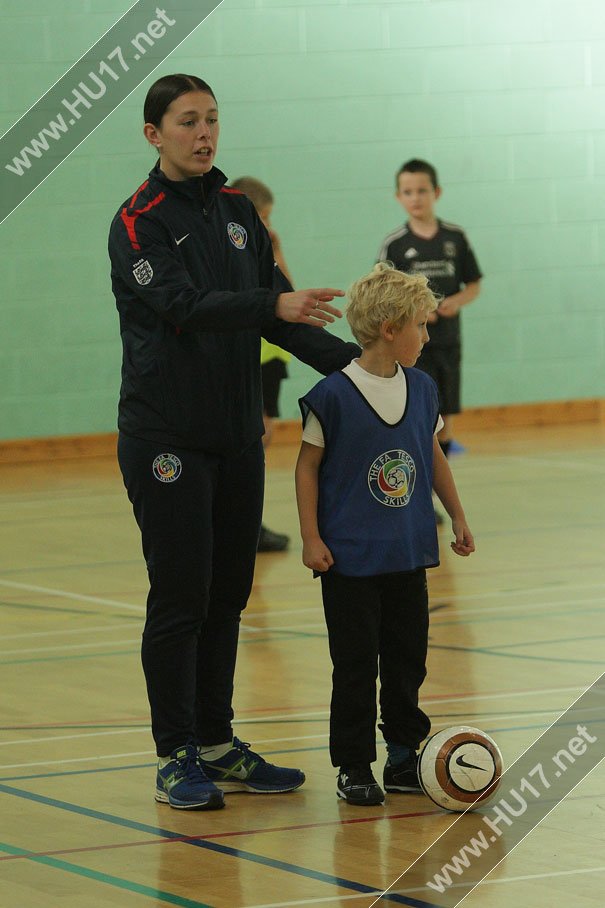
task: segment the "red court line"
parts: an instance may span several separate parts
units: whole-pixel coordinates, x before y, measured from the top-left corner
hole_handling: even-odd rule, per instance
[[[330,821],[315,823],[242,830],[192,836],[149,839],[124,843],[95,846],[85,846],[77,848],[38,852],[28,852],[24,854],[0,856],[0,862],[38,857],[47,857],[59,855],[65,855],[161,844],[185,843],[268,833],[303,830],[316,828],[336,826],[344,826],[362,823],[370,823],[444,814],[442,810],[437,809],[401,814],[379,815],[368,817],[357,817],[346,820]]]
[[[122,723],[115,727],[130,727],[129,722],[144,722],[146,728],[149,724],[149,718],[139,716],[130,718],[105,718],[101,719],[41,724],[6,726],[0,726],[0,731],[54,728],[60,728],[66,726],[93,727],[100,724]],[[328,710],[330,705],[326,702],[321,703],[303,704],[257,708],[259,707],[238,709],[238,715],[247,714],[264,714],[278,712],[295,712],[316,709]],[[457,691],[446,693],[425,694],[420,699],[425,702],[430,702],[436,700],[451,700],[467,696],[472,696],[477,693],[476,689],[468,691]],[[514,688],[510,689],[481,690],[482,697],[510,693],[526,693],[539,694],[551,688]]]

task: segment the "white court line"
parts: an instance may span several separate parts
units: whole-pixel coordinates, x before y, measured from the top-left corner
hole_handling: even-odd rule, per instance
[[[3,641],[20,639],[67,635],[72,635],[87,634],[102,631],[109,632],[128,629],[140,628],[142,624],[138,623],[133,623],[87,627],[64,629],[60,630],[29,632],[2,636]]]
[[[90,643],[62,644],[53,646],[48,646],[33,648],[24,648],[9,650],[0,650],[0,656],[11,656],[38,653],[45,653],[76,650],[78,651],[98,647],[115,647],[130,646],[134,644],[140,645],[140,637],[118,641],[97,641]]]
[[[133,604],[120,601],[70,592],[62,590],[0,579],[0,586],[40,593],[80,601],[137,611],[144,614],[147,606]],[[506,590],[494,590],[471,594],[456,594],[447,596],[447,601],[469,600],[526,595],[530,593],[545,593],[553,596],[557,594],[565,595],[567,588],[555,587],[549,585],[538,587],[525,587],[520,589]],[[605,588],[605,581],[591,584],[569,585],[574,592],[581,590],[601,589]],[[294,610],[285,609],[280,611],[272,611],[270,615],[293,614]],[[552,600],[548,603],[549,607],[555,604]],[[297,610],[307,612],[309,609]]]
[[[48,761],[41,761],[12,764],[6,764],[0,765],[0,771],[11,769],[22,769],[36,766],[61,765],[94,761],[99,761],[107,759],[122,758],[128,758],[145,755],[150,755],[156,759],[155,751],[145,751],[143,752],[130,752],[119,754],[99,755],[77,758],[70,758]],[[255,746],[290,741],[328,739],[330,734],[326,733],[325,734],[278,738],[274,739],[262,740],[255,742]],[[150,728],[136,730],[149,733]],[[43,743],[45,739],[35,739],[37,743]],[[84,736],[81,737],[94,737],[95,735]],[[17,742],[3,742],[8,744]]]
[[[472,615],[489,616],[499,612],[528,611],[549,611],[552,615],[553,609],[564,606],[571,608],[575,606],[601,604],[605,602],[605,596],[592,599],[571,600],[565,603],[521,603],[483,608],[460,609],[456,617],[464,617]],[[55,646],[0,651],[0,656],[18,655],[76,649],[94,648],[96,646],[103,646],[140,644],[140,637],[119,642],[111,641],[82,644],[63,644]],[[246,623],[241,624],[242,631],[252,634],[321,630],[325,630],[325,622],[285,625],[256,626]],[[90,633],[94,631],[123,630],[141,626],[138,624],[129,624],[121,626],[86,628],[29,633],[4,636],[2,640],[17,639],[38,636]],[[442,617],[446,622],[453,617],[450,613],[441,611],[431,616],[432,623],[437,627]],[[252,613],[249,618],[255,618]]]
[[[0,766],[0,770],[11,769],[21,769],[40,766],[56,766],[69,764],[100,761],[114,759],[122,759],[143,756],[149,757],[158,760],[154,749],[141,752],[131,752],[115,754],[99,755],[77,758],[43,761],[5,765]],[[0,784],[4,781],[0,777]]]
[[[107,731],[54,736],[25,739],[18,739],[0,742],[0,747],[24,744],[44,744],[51,741],[70,740],[132,733],[149,732],[150,725],[133,728],[119,729]],[[432,706],[472,700],[499,699],[507,697],[517,697],[555,693],[575,692],[585,688],[578,687],[543,690],[536,690],[494,694],[470,694],[462,697],[448,698],[435,698],[424,704]],[[235,719],[233,724],[244,725],[269,723],[276,720],[294,720],[303,718],[323,718],[329,715],[328,710],[298,713],[296,712],[285,714],[257,717]],[[261,744],[301,740],[308,738],[325,737],[325,735],[314,735],[310,736],[291,736],[275,739],[267,739],[254,743]],[[506,718],[527,718],[532,715],[545,715],[559,712],[558,708],[546,711],[533,711],[507,715]],[[482,717],[482,721],[497,720],[502,716]],[[439,726],[447,723],[434,723]]]
[[[497,606],[478,607],[466,609],[458,608],[454,617],[450,612],[442,610],[431,614],[431,622],[437,623],[440,618],[447,620],[453,617],[463,618],[474,615],[489,616],[502,612],[527,611],[548,611],[552,613],[558,608],[600,604],[605,603],[605,596],[591,599],[578,599],[561,602],[538,603],[526,602]],[[253,633],[269,633],[283,631],[292,631],[325,629],[325,622],[277,626],[273,625],[265,626],[258,626],[242,623],[241,629]],[[254,619],[255,615],[251,613],[248,618]],[[274,617],[276,613],[271,612],[270,617]],[[562,617],[558,613],[556,617]]]
[[[114,600],[80,594],[57,589],[21,583],[14,581],[9,581],[0,579],[0,585],[11,588],[43,593],[47,595],[104,605],[145,613],[147,608],[142,605],[135,605]]]
[[[89,739],[103,736],[133,733],[149,733],[150,726],[141,726],[137,728],[59,736],[24,739],[0,742],[0,747],[23,744],[44,744],[49,741],[54,741],[80,739]],[[93,760],[111,759],[117,757],[128,757],[137,756],[147,752],[135,752],[117,755],[113,754],[105,756],[97,755],[90,757],[0,765],[0,770],[15,769],[21,769],[26,767],[52,765],[60,765]],[[261,724],[276,719],[303,718],[313,717],[318,718],[326,717],[330,714],[326,711],[315,713],[304,713],[255,719],[236,719],[233,724],[246,726],[255,723]],[[278,743],[329,739],[329,733],[291,736],[254,741],[254,746],[269,745]],[[532,716],[557,714],[560,710],[554,709],[547,711],[533,711],[503,716],[482,716],[482,722],[521,718],[526,720]],[[449,721],[434,722],[432,727],[436,729],[448,727]],[[576,691],[583,688],[566,689]],[[472,699],[468,697],[459,699]],[[431,701],[437,703],[441,701]]]
[[[247,906],[245,908],[294,908],[298,906],[323,904],[338,903],[381,896],[385,890],[370,892],[343,896],[336,895],[312,899],[294,900],[276,903],[266,903],[261,905]],[[492,880],[486,879],[481,881],[478,886],[519,882],[575,875],[598,873],[605,872],[605,866],[592,868],[578,869],[566,871],[557,871],[502,878]],[[403,895],[416,891],[425,891],[418,889],[402,891]]]

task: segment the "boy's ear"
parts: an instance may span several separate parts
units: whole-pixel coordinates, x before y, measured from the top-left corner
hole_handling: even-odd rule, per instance
[[[442,189],[439,185],[435,190],[435,200],[437,200],[441,197],[442,193]]]
[[[394,340],[394,334],[395,330],[393,324],[388,321],[383,321],[380,326],[380,336],[383,340],[390,341]]]

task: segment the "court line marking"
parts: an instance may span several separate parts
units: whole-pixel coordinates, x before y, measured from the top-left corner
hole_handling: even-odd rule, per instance
[[[131,646],[140,642],[140,637],[118,641],[114,640],[102,641],[98,641],[87,643],[61,644],[48,646],[21,648],[10,650],[0,650],[0,656],[4,657],[8,656],[41,653],[66,652],[77,650],[93,649],[96,647],[118,647]],[[102,656],[107,654],[99,653]]]
[[[52,857],[33,855],[25,853],[23,856],[35,863],[39,863],[63,871],[81,876],[122,889],[185,908],[213,908],[207,904],[181,897],[171,893],[136,883],[130,880],[117,877],[64,861]],[[0,850],[6,851],[10,853],[20,853],[22,849],[0,842]]]
[[[480,882],[478,886],[525,881],[570,875],[587,874],[605,871],[605,867],[578,869],[567,871],[557,871],[549,873],[503,878],[492,880],[487,879]],[[356,895],[334,896],[311,899],[298,900],[276,903],[268,903],[261,905],[247,906],[247,908],[295,908],[299,906],[317,904],[327,904],[338,901],[350,901],[357,900],[366,896]],[[378,896],[382,894],[378,892],[368,895],[373,896]]]
[[[150,839],[100,845],[94,845],[40,852],[25,852],[21,854],[9,854],[0,858],[0,863],[15,860],[20,860],[29,856],[54,856],[112,850],[119,850],[124,848],[141,847],[178,843],[189,843],[199,840],[211,840],[263,834],[274,834],[280,832],[296,832],[311,829],[331,827],[351,826],[363,823],[373,823],[430,816],[443,815],[443,811],[437,808],[427,810],[396,814],[385,814],[366,817],[356,817],[345,820],[341,819],[305,824],[294,824],[285,826],[256,828],[195,835],[177,835],[173,838],[161,837]]]
[[[580,658],[574,658],[554,655],[546,656],[521,653],[500,652],[497,648],[489,646],[468,647],[459,645],[438,644],[431,640],[430,645],[431,649],[443,650],[455,652],[469,653],[479,655],[491,656],[513,660],[522,660],[538,662],[544,662],[573,665],[603,665],[602,657],[598,659]]]
[[[4,641],[18,639],[67,635],[73,635],[88,634],[94,632],[105,631],[109,632],[142,627],[140,622],[135,623],[134,623],[74,628],[68,628],[57,630],[27,632],[15,634],[3,634],[2,639]]]
[[[421,908],[439,908],[431,904],[401,894],[384,892],[364,885],[261,856],[222,846],[214,847],[201,836],[185,837],[121,818],[91,810],[38,795],[0,785],[0,789],[20,797],[131,828],[139,829],[161,837],[153,840],[57,851],[49,853],[32,853],[19,848],[0,844],[0,848],[9,854],[0,861],[18,858],[23,858],[89,877],[143,894],[150,894],[161,900],[174,904],[199,908],[211,907],[167,893],[151,890],[131,881],[98,873],[77,865],[54,859],[51,855],[168,843],[179,842],[208,848],[221,853],[249,860],[341,886],[361,890],[364,897],[382,895],[384,900]],[[206,837],[211,838],[300,829],[317,826],[350,825],[356,823],[424,816],[426,812],[418,812],[409,814],[380,816],[316,824],[303,824],[299,826],[217,833]],[[605,867],[599,867],[520,876],[481,881],[478,885],[487,885],[603,871]],[[253,906],[250,908],[288,908],[296,905],[329,903],[341,899],[361,898],[362,895],[350,896],[334,896]],[[436,810],[430,813],[442,813]]]
[[[128,758],[146,756],[156,759],[155,751],[147,751],[140,752],[129,752],[118,754],[95,755],[77,758],[66,758],[58,760],[23,762],[15,764],[0,764],[0,771],[11,769],[22,769],[26,767],[62,765],[114,759]],[[255,742],[255,746],[270,744],[314,740],[329,739],[329,733],[322,733],[313,735],[297,736],[288,736],[280,738],[265,739]],[[488,733],[499,733],[548,727],[546,723],[540,723],[505,729],[500,728],[488,730]],[[450,720],[432,723],[435,729],[448,727],[452,722]],[[497,716],[493,719],[483,716],[481,722],[498,721],[501,717]],[[547,713],[537,713],[541,715],[552,715],[560,710],[554,710]],[[518,718],[528,718],[528,713],[521,713]],[[35,739],[35,743],[45,743],[45,739]],[[290,749],[284,752],[297,752],[300,748]],[[21,743],[23,742],[3,742],[4,744]],[[95,737],[93,735],[80,737]],[[271,751],[275,753],[284,751]]]
[[[605,866],[593,868],[577,869],[566,871],[555,871],[551,873],[531,874],[527,875],[501,878],[492,880],[488,879],[483,880],[479,883],[477,888],[482,886],[552,878],[566,876],[605,872]],[[328,904],[336,902],[359,900],[366,895],[353,895],[333,896],[310,899],[296,900],[290,900],[286,902],[272,903],[266,903],[261,905],[247,906],[245,908],[295,908],[299,906],[321,904]],[[371,897],[381,895],[380,891],[375,893],[367,893]]]
[[[43,593],[47,595],[61,597],[69,599],[137,611],[143,614],[147,611],[145,606],[99,597],[90,596],[58,589],[0,579],[0,585],[11,588]],[[527,587],[505,590],[495,590],[477,593],[447,595],[447,602],[461,600],[466,601],[476,599],[484,600],[488,598],[526,595],[532,593],[543,593],[553,595],[558,593],[565,594],[567,587],[548,585],[537,587]],[[598,582],[590,584],[570,584],[569,588],[576,592],[580,590],[604,589],[605,583]],[[298,584],[261,584],[253,587],[253,592],[285,586],[291,589]],[[289,609],[271,612],[274,615],[291,613]],[[437,593],[432,598],[439,598]]]
[[[114,735],[145,732],[149,732],[150,724],[133,728],[124,728],[86,733],[24,739],[18,739],[0,742],[0,747],[25,744],[45,744],[51,741],[85,739]],[[440,697],[422,698],[422,702],[429,702],[433,705],[441,703],[466,702],[470,700],[501,699],[507,697],[520,697],[534,694],[539,695],[555,693],[572,693],[583,689],[580,685],[568,688],[519,691],[511,693],[465,695],[454,697]],[[235,719],[233,723],[238,725],[263,724],[268,721],[313,718],[322,719],[329,716],[329,709],[318,711],[272,715],[269,720],[265,717],[258,717]],[[310,735],[271,739],[255,742],[255,745],[292,740],[301,740],[308,738],[326,737],[324,735]],[[518,718],[527,717],[528,712],[520,714],[513,714],[508,718]],[[551,710],[534,713],[536,714],[548,714],[559,711],[556,707]],[[483,722],[489,720],[489,717],[482,717]],[[534,714],[533,710],[529,715]]]
[[[577,608],[572,612],[553,612],[553,604],[523,604],[500,606],[487,609],[473,609],[463,610],[465,616],[478,613],[484,620],[493,621],[503,620],[493,614],[497,612],[524,610],[523,618],[529,620],[534,616],[526,609],[531,608],[535,612],[548,610],[550,615],[562,619],[571,618],[578,614]],[[117,641],[99,641],[83,644],[60,644],[53,646],[46,646],[0,650],[0,656],[6,656],[65,651],[108,646],[125,646],[139,644],[140,637]],[[25,633],[4,636],[3,640],[19,639],[38,637],[87,634],[98,631],[110,632],[142,627],[138,622],[122,625],[115,625]],[[246,623],[241,623],[241,630],[253,634],[292,633],[300,630],[304,632],[319,629],[325,631],[325,622],[276,626],[257,626]],[[446,612],[439,612],[430,620],[433,628],[463,624],[464,620],[454,619]],[[569,608],[586,605],[601,605],[605,599],[600,597],[596,599],[574,600],[561,604],[561,608]],[[545,644],[555,642],[565,642],[569,639],[581,638],[562,638],[557,641],[536,641],[535,643]],[[502,644],[502,647],[520,646],[524,644]],[[585,639],[593,639],[589,634]]]
[[[32,592],[39,592],[47,595],[103,605],[107,605],[111,607],[122,608],[139,612],[143,614],[146,612],[146,607],[142,605],[136,605],[115,600],[75,593],[62,590],[0,579],[0,585],[15,589],[20,589]]]
[[[557,617],[574,617],[578,610],[571,611],[575,606],[594,605],[602,605],[605,601],[605,596],[591,599],[578,599],[557,603],[539,603],[527,602],[498,606],[492,606],[481,608],[457,609],[460,619],[473,615],[489,618],[500,612],[508,612],[523,611],[529,618],[533,617],[528,611],[540,612],[547,611],[551,614],[555,614],[553,609],[570,609],[569,615],[564,612],[555,613]],[[280,625],[252,625],[247,622],[241,624],[241,629],[253,633],[268,633],[286,631],[326,629],[325,621],[320,622]],[[452,614],[444,610],[440,610],[431,615],[431,624],[436,627],[446,623],[459,623],[452,619]],[[247,618],[253,620],[258,617],[253,613],[248,613]],[[438,597],[434,597],[433,605],[437,604]],[[275,613],[271,613],[272,618]]]
[[[290,863],[212,841],[193,839],[182,844],[201,848],[226,856],[233,857],[317,881],[366,894],[376,892],[376,887]],[[151,835],[170,839],[178,838],[179,834],[169,830],[88,808],[35,793],[0,784],[0,792],[48,806],[128,829],[134,829]],[[416,908],[440,908],[432,903],[394,893],[386,896],[387,900]],[[40,863],[55,862],[53,858],[39,858]],[[87,868],[81,868],[85,873]]]

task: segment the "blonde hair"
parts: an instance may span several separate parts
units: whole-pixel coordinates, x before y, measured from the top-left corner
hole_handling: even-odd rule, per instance
[[[252,202],[258,213],[268,206],[274,204],[274,198],[272,193],[268,186],[258,179],[248,176],[243,176],[231,182],[231,188],[237,189],[246,195]]]
[[[367,346],[379,338],[381,323],[388,322],[395,327],[401,327],[420,313],[431,312],[437,308],[438,300],[429,288],[426,276],[422,274],[409,275],[396,269],[392,262],[381,262],[376,264],[371,272],[353,283],[348,292],[349,302],[346,309],[346,317],[355,337],[362,347]]]

